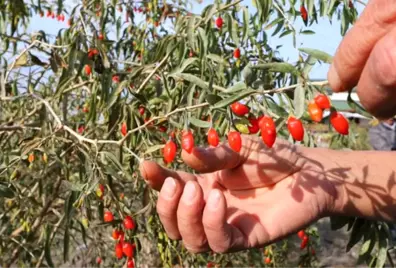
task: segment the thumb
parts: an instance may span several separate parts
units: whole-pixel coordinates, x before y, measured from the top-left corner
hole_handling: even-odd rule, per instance
[[[230,148],[227,144],[223,143],[223,144],[217,147],[211,147],[207,148],[199,147],[195,147],[191,154],[188,153],[183,150],[182,155],[183,161],[190,167],[199,172],[206,173],[214,172],[219,170],[226,169],[232,169],[244,163],[247,159],[250,153],[251,143],[252,145],[252,140],[250,137],[242,135],[242,147],[240,152],[236,152]]]
[[[185,182],[190,181],[195,181],[196,177],[192,174],[186,172],[180,171],[176,171],[165,168],[161,166],[155,162],[151,161],[143,161],[140,165],[140,172],[142,176],[150,186],[154,189],[158,191],[162,188],[163,183],[165,182],[166,178],[171,177],[179,181],[184,185]]]

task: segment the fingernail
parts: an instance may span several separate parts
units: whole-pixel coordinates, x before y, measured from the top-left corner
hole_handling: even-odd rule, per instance
[[[170,177],[165,180],[161,190],[161,195],[167,199],[171,199],[174,195],[176,190],[176,184],[173,178]]]
[[[342,84],[340,78],[336,69],[333,63],[330,67],[330,69],[328,75],[328,79],[330,86],[332,89],[332,90],[337,92],[342,91]]]
[[[219,190],[212,190],[210,193],[207,201],[207,205],[208,209],[215,211],[218,207],[220,202],[220,194]]]
[[[195,184],[192,182],[187,182],[185,186],[184,191],[182,197],[183,202],[186,204],[192,204],[196,195],[197,191]]]

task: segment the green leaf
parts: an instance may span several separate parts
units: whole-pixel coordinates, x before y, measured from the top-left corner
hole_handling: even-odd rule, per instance
[[[243,43],[246,42],[250,32],[249,23],[249,13],[247,8],[245,7],[243,7],[243,26],[242,41]]]
[[[202,88],[203,89],[208,89],[208,85],[206,82],[199,78],[193,75],[185,73],[177,73],[170,76],[176,76],[176,77],[181,79],[186,80],[189,82],[194,84]]]
[[[357,244],[362,238],[365,232],[367,232],[367,228],[364,228],[367,226],[366,221],[367,220],[361,219],[356,219],[356,220],[352,228],[352,231],[346,249],[347,252],[349,252],[351,248]]]
[[[234,84],[234,85],[226,89],[228,90],[224,91],[227,93],[233,93],[243,90],[247,89],[246,84],[243,82],[241,81]]]
[[[379,247],[378,252],[376,266],[377,268],[381,268],[384,267],[387,258],[387,254],[389,243],[389,239],[386,233],[382,228],[379,233],[379,237],[378,246]]]
[[[349,223],[351,219],[350,217],[337,216],[334,216],[330,217],[330,222],[331,230],[337,230],[342,228]]]
[[[365,240],[360,249],[359,255],[364,255],[369,252],[369,250],[371,247],[373,243],[372,239],[369,238]]]
[[[214,105],[213,104],[213,109],[216,109],[225,107],[231,104],[248,96],[257,92],[254,90],[247,90],[237,94],[236,94],[226,99],[224,99],[218,102]]]
[[[279,17],[275,19],[266,26],[265,27],[264,29],[267,30],[269,30],[276,25],[280,25],[279,24],[283,25],[284,24],[280,24],[284,21],[284,18],[283,17]]]
[[[174,72],[171,73],[182,73],[186,68],[194,63],[199,59],[195,57],[190,57],[192,58],[189,58],[183,61],[180,67],[181,68],[177,68]]]
[[[195,15],[194,17],[193,15],[189,17],[187,28],[187,39],[188,37],[189,46],[195,51],[196,51],[195,40],[195,28],[194,30]]]
[[[222,57],[216,54],[208,53],[210,54],[206,55],[206,58],[220,64],[222,64],[226,66],[229,66],[229,63]]]
[[[207,94],[205,98],[207,102],[211,105],[213,105],[218,102],[222,100],[223,99],[219,96],[214,94]]]
[[[148,148],[146,150],[144,153],[145,154],[149,154],[162,149],[166,146],[163,144],[159,144],[161,145],[155,145]]]
[[[211,4],[213,5],[211,5],[207,7],[208,9],[207,14],[206,12],[205,23],[206,25],[212,18],[213,20],[213,17],[215,14],[217,10],[215,5]]]
[[[299,33],[307,35],[311,35],[315,34],[315,32],[311,30],[306,30],[302,31]]]
[[[149,103],[150,107],[151,105],[155,105],[163,103],[168,101],[169,97],[166,95],[162,95],[162,96],[150,99]]]
[[[66,223],[66,226],[63,240],[64,244],[63,253],[63,259],[65,263],[68,261],[69,257],[69,245],[70,239],[69,228],[69,224],[71,223]]]
[[[14,191],[9,187],[3,184],[0,184],[0,198],[13,198],[15,195]]]
[[[115,104],[121,93],[124,89],[129,83],[129,81],[127,80],[125,80],[121,82],[117,87],[111,94],[109,100],[108,99],[106,109],[109,109]]]
[[[299,48],[299,51],[303,52],[317,59],[326,63],[332,63],[332,56],[327,53],[320,50],[307,48]]]
[[[360,114],[369,118],[373,118],[373,116],[369,113],[358,103],[353,100],[351,96],[352,90],[350,90],[348,94],[347,101],[348,105],[354,110]]]
[[[274,62],[270,63],[258,64],[250,68],[255,69],[267,70],[271,72],[290,73],[291,73],[294,75],[298,75],[298,72],[296,68],[292,65],[288,63],[282,62],[283,63]]]
[[[193,75],[185,73],[176,73],[169,76],[177,77],[177,78],[185,80],[198,86],[206,90],[210,89],[209,87],[209,83],[208,83],[197,77]],[[213,85],[213,88],[220,91],[225,91],[226,89],[222,87],[215,85]]]
[[[46,226],[45,233],[46,238],[45,243],[44,252],[44,256],[48,266],[52,268],[53,267],[55,267],[54,263],[53,263],[51,255],[51,228],[48,226]]]
[[[278,37],[281,38],[294,32],[292,31],[294,30],[286,30],[282,32],[282,34]]]
[[[210,122],[204,121],[193,117],[192,116],[189,120],[190,123],[197,127],[202,128],[209,128],[211,124]]]
[[[300,117],[304,114],[305,108],[305,89],[303,85],[299,84],[296,88],[294,94],[294,98],[293,102],[294,106],[294,114],[296,118],[302,118]]]

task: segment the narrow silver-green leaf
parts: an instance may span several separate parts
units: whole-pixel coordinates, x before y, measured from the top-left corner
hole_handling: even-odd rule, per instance
[[[194,51],[196,50],[195,39],[195,30],[194,28],[195,16],[191,15],[188,21],[187,30],[187,36],[189,45]]]
[[[237,94],[232,96],[228,98],[218,102],[212,107],[215,108],[220,108],[225,107],[233,103],[246,97],[255,93],[257,92],[254,90],[250,90],[250,89]]]
[[[148,148],[146,150],[144,153],[145,154],[149,154],[154,152],[160,150],[166,146],[163,144],[159,144],[161,145],[155,145]]]
[[[294,106],[294,114],[296,118],[300,118],[304,113],[305,107],[305,90],[304,86],[300,84],[300,85],[297,86],[294,93],[294,98],[293,102]]]
[[[297,69],[292,65],[288,63],[284,62],[280,63],[275,62],[271,63],[258,64],[250,68],[255,69],[267,70],[271,72],[291,73],[297,75],[298,73]]]
[[[197,127],[202,128],[209,128],[211,124],[209,123],[211,122],[204,121],[193,117],[192,116],[189,120],[190,123]]]
[[[326,63],[332,63],[332,61],[333,57],[329,54],[323,51],[317,49],[303,48],[299,48],[299,52],[300,51],[309,55],[317,59]]]

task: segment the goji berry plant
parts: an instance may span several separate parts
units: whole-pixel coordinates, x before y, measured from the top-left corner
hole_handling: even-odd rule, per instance
[[[315,64],[331,62],[332,57],[316,48],[299,48],[299,61],[286,63],[267,40],[291,35],[296,48],[296,36],[315,33],[309,28],[322,17],[341,21],[341,35],[345,33],[357,16],[356,3],[348,0],[293,0],[213,1],[198,11],[193,7],[200,3],[182,1],[84,0],[75,2],[59,0],[1,0],[0,5],[0,149],[0,263],[2,267],[18,266],[51,267],[64,265],[117,267],[194,265],[211,267],[248,265],[276,267],[291,264],[287,257],[289,250],[297,250],[302,257],[295,264],[306,266],[315,265],[315,230],[309,228],[300,234],[301,246],[293,249],[287,239],[262,249],[254,249],[226,255],[208,253],[195,255],[189,254],[180,242],[169,240],[155,212],[156,193],[148,187],[139,174],[139,162],[143,159],[155,160],[171,169],[189,170],[180,158],[182,149],[189,153],[196,146],[215,146],[225,143],[238,153],[243,145],[240,135],[258,135],[270,149],[279,137],[310,146],[317,146],[308,125],[323,123],[323,110],[331,111],[329,129],[337,139],[348,140],[355,138],[347,119],[333,107],[326,95],[327,81],[310,81],[310,71]],[[333,219],[334,228],[349,224],[352,234],[348,249],[363,238],[361,260],[373,265],[383,266],[388,248],[387,225],[358,219]],[[28,31],[32,19],[43,24],[56,22],[63,25],[55,36],[43,31]],[[350,99],[350,104],[358,112],[365,112]],[[302,21],[306,27],[298,30],[295,21]]]

